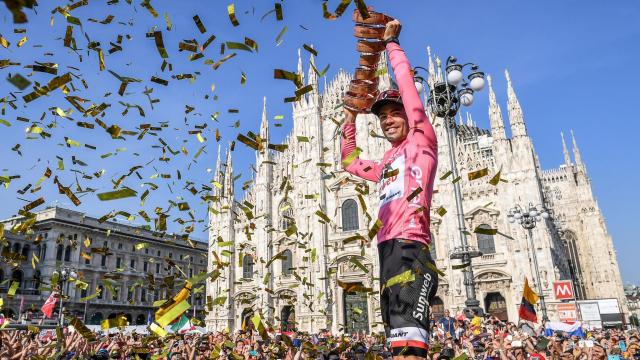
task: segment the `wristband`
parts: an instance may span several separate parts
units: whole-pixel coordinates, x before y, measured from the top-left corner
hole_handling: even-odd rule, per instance
[[[383,41],[387,44],[392,43],[392,42],[397,44],[400,45],[399,37],[395,36]]]

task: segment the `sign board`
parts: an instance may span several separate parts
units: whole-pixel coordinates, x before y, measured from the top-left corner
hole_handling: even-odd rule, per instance
[[[597,300],[601,314],[619,314],[620,310],[617,299],[613,298],[614,299],[601,299]]]
[[[559,317],[559,321],[571,324],[575,323],[578,319],[577,312],[577,308],[575,303],[565,303],[557,305],[557,310]]]
[[[580,311],[581,315],[583,321],[601,321],[599,307],[597,302],[579,302]]]
[[[565,281],[559,281],[553,282],[553,289],[556,300],[568,300],[574,298],[574,293],[572,283],[569,279]]]

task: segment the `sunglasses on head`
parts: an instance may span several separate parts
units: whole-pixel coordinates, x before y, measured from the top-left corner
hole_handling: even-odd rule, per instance
[[[383,92],[379,95],[377,100],[382,100],[390,98],[399,98],[400,96],[400,92],[397,90],[388,90]]]

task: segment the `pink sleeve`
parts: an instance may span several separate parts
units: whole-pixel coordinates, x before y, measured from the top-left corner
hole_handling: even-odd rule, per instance
[[[410,142],[419,146],[424,146],[432,149],[437,152],[437,142],[434,130],[427,116],[419,95],[415,86],[411,67],[404,51],[397,43],[389,42],[386,47],[399,89],[408,118],[410,130],[407,138]]]
[[[369,160],[363,160],[356,156],[355,158],[349,157],[357,150],[355,137],[356,131],[355,123],[351,122],[349,123],[344,123],[342,127],[341,144],[341,153],[342,167],[348,172],[354,175],[370,181],[379,181],[381,170],[379,163]]]

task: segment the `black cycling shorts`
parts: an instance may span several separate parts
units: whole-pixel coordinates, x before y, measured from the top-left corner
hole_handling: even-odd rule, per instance
[[[414,241],[398,239],[393,239],[382,242],[378,246],[380,262],[381,312],[387,338],[390,343],[394,356],[403,355],[411,355],[427,357],[430,319],[429,307],[437,290],[438,280],[434,262],[431,258],[427,245]],[[434,267],[430,268],[427,263],[432,263]]]

